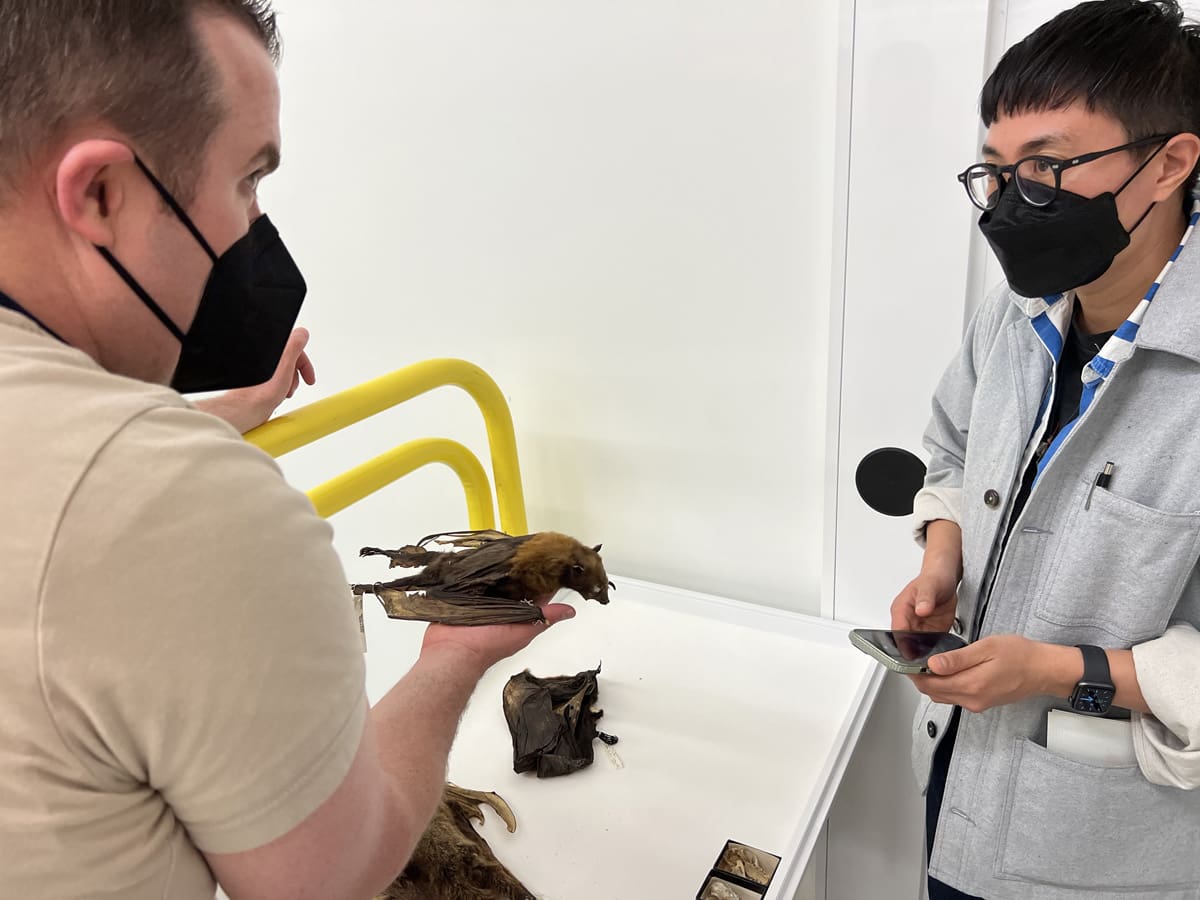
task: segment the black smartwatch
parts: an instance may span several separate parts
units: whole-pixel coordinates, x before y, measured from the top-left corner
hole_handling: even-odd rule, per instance
[[[1106,653],[1102,648],[1091,645],[1077,645],[1082,652],[1084,663],[1084,671],[1083,676],[1076,686],[1069,700],[1071,708],[1078,712],[1091,715],[1103,715],[1109,712],[1116,690],[1112,682],[1109,664]]]

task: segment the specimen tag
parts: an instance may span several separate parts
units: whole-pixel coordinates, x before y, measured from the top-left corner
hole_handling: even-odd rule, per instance
[[[610,762],[616,769],[623,769],[625,765],[622,759],[614,747],[607,744],[602,744],[604,751]]]
[[[356,593],[352,596],[360,634],[362,650],[365,654],[367,650],[363,609],[363,598],[361,594]]]

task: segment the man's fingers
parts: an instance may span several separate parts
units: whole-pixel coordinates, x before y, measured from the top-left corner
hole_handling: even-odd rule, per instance
[[[307,385],[312,385],[316,382],[315,369],[307,352],[302,352],[299,357],[297,364],[297,370]]]
[[[292,374],[296,372],[299,360],[309,339],[309,332],[304,328],[296,328],[291,334],[286,344],[276,371],[277,376],[285,373],[290,378]]]
[[[576,615],[576,611],[572,606],[565,604],[550,604],[543,607],[542,611],[549,625],[572,618]]]

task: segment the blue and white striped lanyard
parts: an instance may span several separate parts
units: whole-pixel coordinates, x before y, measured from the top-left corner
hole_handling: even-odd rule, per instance
[[[1200,219],[1200,201],[1196,201],[1188,225],[1177,247],[1139,304],[1126,320],[1113,334],[1097,354],[1083,369],[1081,377],[1083,385],[1078,414],[1059,431],[1039,461],[1034,482],[1035,487],[1049,462],[1062,445],[1089,407],[1117,364],[1129,358],[1132,353],[1135,339],[1145,314],[1158,290],[1179,256]],[[1066,302],[1067,294],[1058,294],[1043,298],[1046,308],[1032,320],[1033,327],[1040,340],[1052,357],[1056,368],[1062,353],[1066,334],[1071,322],[1072,303]],[[1039,424],[1049,409],[1051,398],[1048,389],[1043,398],[1038,418]]]

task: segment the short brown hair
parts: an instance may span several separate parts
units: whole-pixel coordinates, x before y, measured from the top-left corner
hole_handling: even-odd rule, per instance
[[[277,63],[280,50],[276,21],[269,0],[0,0],[0,192],[10,187],[26,167],[69,128],[87,122],[103,122],[127,136],[152,169],[185,204],[191,201],[208,142],[224,115],[215,65],[201,45],[193,23],[196,13],[211,12],[233,16],[251,28]]]

